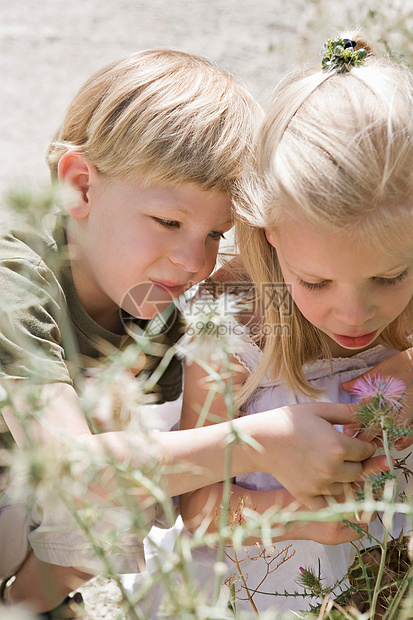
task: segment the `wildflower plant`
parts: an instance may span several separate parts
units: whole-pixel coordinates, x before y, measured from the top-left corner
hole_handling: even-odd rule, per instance
[[[391,448],[397,440],[413,432],[413,431],[400,422],[399,414],[404,402],[404,398],[407,388],[403,381],[393,377],[383,377],[379,375],[374,375],[371,377],[367,376],[356,381],[351,391],[362,400],[357,411],[358,419],[366,430],[371,430],[380,427],[382,432],[382,441],[387,443]]]
[[[412,568],[408,553],[409,537],[402,532],[396,540],[391,536],[390,531],[396,511],[395,505],[398,485],[397,478],[398,469],[405,476],[409,477],[412,473],[406,466],[405,459],[393,460],[390,453],[390,449],[396,441],[410,434],[412,430],[400,421],[400,412],[403,406],[407,387],[403,382],[393,377],[383,377],[378,374],[361,378],[354,383],[352,391],[361,400],[357,412],[357,417],[363,429],[374,434],[382,446],[388,461],[389,471],[373,477],[364,484],[356,494],[360,508],[368,500],[374,504],[376,499],[384,500],[382,504],[383,513],[379,517],[383,526],[383,535],[379,541],[368,534],[356,549],[356,557],[345,578],[341,594],[337,594],[337,584],[323,584],[319,573],[317,577],[313,567],[302,567],[298,582],[305,586],[314,597],[323,598],[323,604],[312,607],[312,612],[303,612],[299,618],[335,618],[339,619],[376,618],[396,619],[402,617],[403,599],[412,586]],[[401,501],[408,499],[402,496]]]
[[[248,308],[241,295],[222,294],[217,299],[202,289],[201,293],[195,293],[192,297],[188,297],[180,306],[186,323],[184,344],[186,354],[193,352],[197,359],[215,359],[219,360],[221,356],[225,357],[239,350],[243,345],[242,337],[245,333],[245,328],[235,319],[238,313]]]
[[[232,428],[226,442],[226,482],[217,521],[217,534],[200,530],[191,537],[180,536],[172,553],[163,553],[158,572],[145,574],[133,592],[126,588],[119,574],[116,558],[126,534],[131,532],[141,540],[147,536],[155,510],[162,512],[166,525],[173,525],[176,513],[164,482],[165,467],[161,467],[147,431],[153,429],[151,390],[157,376],[138,380],[131,371],[148,352],[137,340],[134,346],[109,355],[109,363],[78,384],[80,403],[92,429],[97,433],[110,429],[142,432],[143,442],[134,444],[135,453],[141,455],[139,468],[118,459],[109,449],[98,454],[89,450],[87,445],[52,427],[46,417],[48,402],[41,399],[37,381],[42,358],[39,351],[32,352],[34,363],[32,379],[24,383],[0,382],[0,412],[11,409],[23,428],[25,449],[0,447],[0,468],[10,469],[16,483],[8,490],[14,500],[25,502],[29,509],[38,503],[52,506],[55,513],[68,511],[85,536],[87,548],[97,560],[101,572],[116,583],[120,593],[118,619],[146,620],[145,602],[151,589],[162,584],[165,593],[160,612],[166,618],[240,620],[258,617],[253,605],[249,611],[238,611],[235,605],[244,576],[241,563],[235,564],[235,576],[227,582],[233,593],[232,600],[225,582],[224,560],[228,560],[228,546],[239,549],[248,537],[255,536],[263,541],[257,548],[257,558],[264,559],[270,572],[289,559],[294,551],[288,544],[275,550],[271,539],[287,530],[292,521],[342,519],[345,514],[359,510],[381,510],[386,533],[382,541],[369,541],[377,551],[368,547],[357,554],[357,562],[339,584],[320,579],[316,569],[306,564],[297,579],[307,594],[269,592],[273,596],[312,597],[315,605],[301,617],[371,619],[386,597],[384,617],[388,620],[407,620],[412,617],[413,603],[411,558],[406,552],[407,536],[395,541],[387,534],[395,511],[413,515],[412,501],[407,496],[397,501],[396,470],[410,474],[403,462],[392,464],[390,445],[411,431],[398,421],[406,387],[394,379],[380,377],[361,381],[355,392],[362,401],[359,408],[360,421],[366,429],[381,429],[381,440],[392,470],[384,482],[379,500],[371,493],[341,505],[331,504],[318,514],[277,509],[259,515],[251,505],[240,505],[234,514],[230,509],[230,475],[232,446],[242,441],[258,450],[261,446]],[[180,307],[187,322],[187,333],[165,356],[158,375],[173,355],[184,355],[202,365],[208,372],[209,395],[199,417],[199,424],[213,420],[208,408],[216,394],[223,395],[230,421],[237,415],[232,374],[232,354],[242,348],[243,329],[234,316],[243,307],[240,298],[224,297],[218,300],[193,298]],[[201,545],[218,548],[212,600],[201,597],[191,573],[192,552]],[[59,439],[57,450],[37,446],[32,431],[36,425],[44,426]],[[368,612],[357,610],[355,593],[363,588],[367,591],[362,602]],[[113,518],[113,527],[109,533],[96,527],[103,518]],[[51,202],[48,197],[40,204],[38,213],[48,212]],[[18,203],[25,208],[32,202],[23,196]],[[12,315],[16,309],[4,305],[3,312]],[[262,619],[277,617],[271,612],[259,614]],[[388,572],[389,562],[396,571]],[[135,570],[145,570],[142,563]]]

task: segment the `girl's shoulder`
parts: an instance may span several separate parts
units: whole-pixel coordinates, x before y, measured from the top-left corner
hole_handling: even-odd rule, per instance
[[[350,357],[339,357],[330,359],[321,359],[304,365],[305,376],[314,387],[319,387],[319,382],[325,383],[331,381],[344,381],[351,377],[364,373],[388,357],[398,352],[397,350],[389,348],[379,344],[372,348],[358,353]],[[236,358],[251,374],[256,371],[262,359],[263,354],[261,350],[254,341],[245,335],[244,339],[245,343],[243,349],[236,354]],[[262,379],[259,387],[263,388],[268,387],[275,387],[279,385],[281,380],[271,377],[269,373]]]
[[[243,264],[240,256],[233,256],[229,259],[225,260],[221,267],[205,280],[199,288],[199,295],[217,299],[223,296],[228,296],[232,298],[236,298],[239,309],[235,317],[237,322],[242,326],[246,327],[246,331],[251,331],[251,326],[260,324],[263,318],[258,311],[259,306],[257,299],[255,287]]]

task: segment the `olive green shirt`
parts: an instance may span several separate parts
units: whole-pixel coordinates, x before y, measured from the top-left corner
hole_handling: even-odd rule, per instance
[[[74,285],[67,253],[64,216],[51,214],[45,217],[38,229],[29,228],[12,231],[0,238],[0,379],[11,378],[29,378],[39,384],[57,382],[64,382],[76,386],[76,379],[87,370],[108,360],[115,350],[123,349],[132,343],[133,339],[130,335],[113,333],[100,326],[85,311],[78,298]],[[158,365],[166,351],[183,334],[180,316],[174,305],[170,307],[169,318],[161,331],[148,329],[154,321],[140,321],[129,316],[132,327],[138,330],[149,347],[146,351],[146,364],[142,372],[149,375]],[[177,399],[181,391],[182,379],[181,361],[174,357],[154,388],[157,401],[162,402]]]

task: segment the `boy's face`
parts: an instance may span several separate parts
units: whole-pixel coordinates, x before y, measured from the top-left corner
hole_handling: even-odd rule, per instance
[[[85,194],[87,206],[85,212],[70,219],[68,230],[73,232],[68,242],[75,241],[76,250],[72,264],[74,281],[80,300],[93,319],[108,329],[116,328],[120,307],[138,318],[150,319],[165,308],[191,285],[206,278],[214,268],[220,240],[231,227],[231,202],[225,194],[210,195],[194,184],[183,184],[175,186],[155,185],[144,187],[138,182],[112,180],[97,174],[92,177]],[[156,298],[156,303],[151,303],[151,299]]]

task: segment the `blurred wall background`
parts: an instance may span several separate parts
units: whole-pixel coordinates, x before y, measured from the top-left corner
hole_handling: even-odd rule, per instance
[[[200,0],[58,0],[0,0],[0,196],[0,228],[7,221],[4,194],[6,190],[27,183],[31,186],[46,185],[49,177],[43,155],[70,101],[84,80],[105,64],[132,51],[152,47],[171,47],[207,56],[240,77],[252,93],[264,103],[274,84],[284,73],[301,63],[318,62],[321,45],[336,29],[350,25],[360,25],[372,38],[390,41],[408,56],[411,52],[413,27],[411,3],[400,0],[346,0]]]

